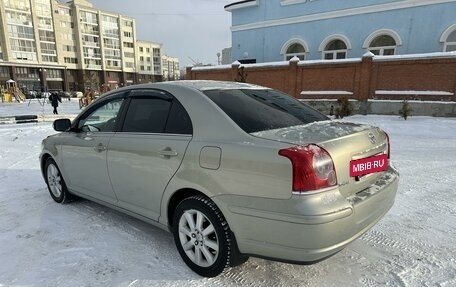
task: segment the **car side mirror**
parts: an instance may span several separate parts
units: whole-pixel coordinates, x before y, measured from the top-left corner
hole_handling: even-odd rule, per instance
[[[58,119],[54,121],[53,126],[54,130],[56,131],[63,132],[68,130],[71,126],[71,121],[68,119]]]

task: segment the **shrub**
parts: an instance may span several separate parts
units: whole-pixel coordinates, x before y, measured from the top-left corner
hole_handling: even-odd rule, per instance
[[[402,102],[402,106],[400,110],[399,111],[399,115],[406,120],[407,120],[408,117],[411,116],[411,112],[414,111],[411,109],[407,100],[405,100]]]
[[[247,77],[247,72],[245,71],[243,66],[240,66],[238,69],[237,73],[237,77],[236,77],[235,81],[238,82],[246,83]]]
[[[338,106],[335,111],[336,118],[342,118],[346,116],[350,116],[353,112],[353,108],[352,104],[348,99],[347,97],[342,97],[337,100]]]

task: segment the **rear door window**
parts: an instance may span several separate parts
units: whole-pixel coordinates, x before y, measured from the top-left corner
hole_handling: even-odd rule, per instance
[[[189,135],[193,134],[193,129],[191,120],[188,114],[184,108],[180,103],[180,102],[174,99],[167,122],[165,132],[172,134],[185,134]]]
[[[317,111],[305,105],[291,96],[275,90],[263,89],[238,89],[234,90],[216,90],[204,91],[205,94],[216,104],[241,128],[246,132],[250,133],[293,126],[306,124],[318,121],[328,120],[329,118]]]
[[[125,132],[150,133],[162,133],[164,132],[171,102],[170,100],[158,98],[133,98],[130,103],[125,119],[122,131]]]
[[[184,134],[192,134],[192,126],[190,118],[185,110],[179,102],[171,95],[161,91],[148,90],[144,91],[137,91],[133,92],[126,114],[122,130],[124,132],[147,133],[161,133]]]

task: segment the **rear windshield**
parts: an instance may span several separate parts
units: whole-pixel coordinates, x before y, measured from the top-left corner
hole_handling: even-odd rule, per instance
[[[205,94],[216,104],[241,128],[246,132],[250,133],[305,124],[318,121],[328,120],[329,118],[317,111],[305,105],[291,96],[275,90],[257,89],[259,90],[247,89],[237,89],[235,90],[216,90],[204,91]]]

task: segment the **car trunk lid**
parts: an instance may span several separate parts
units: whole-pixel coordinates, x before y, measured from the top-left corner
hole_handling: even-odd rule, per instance
[[[321,121],[303,125],[290,127],[253,133],[251,135],[266,139],[289,143],[295,145],[316,144],[329,152],[334,162],[339,188],[340,192],[346,197],[353,195],[373,184],[384,172],[379,172],[361,176],[350,177],[350,161],[362,159],[378,155],[387,154],[388,150],[388,142],[386,134],[378,128],[366,125],[345,122],[331,121]]]

